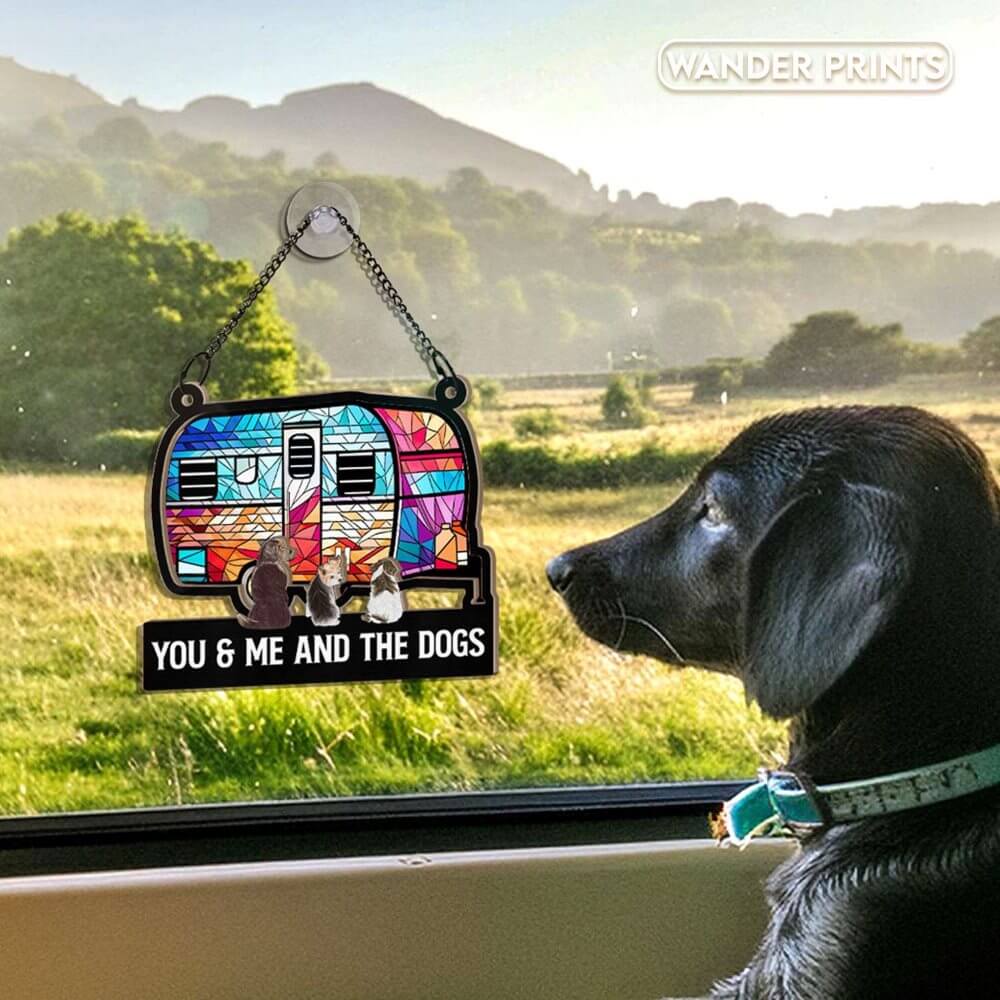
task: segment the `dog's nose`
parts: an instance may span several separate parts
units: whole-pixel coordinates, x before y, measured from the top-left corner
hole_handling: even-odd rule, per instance
[[[564,553],[553,558],[547,563],[546,572],[550,584],[556,591],[561,593],[565,592],[571,581],[573,574],[573,562],[568,553]]]

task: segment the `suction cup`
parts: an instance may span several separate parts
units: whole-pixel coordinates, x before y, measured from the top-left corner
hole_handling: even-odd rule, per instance
[[[302,186],[290,198],[285,211],[285,232],[292,232],[310,211],[321,206],[335,207],[345,216],[356,231],[360,231],[360,209],[354,197],[343,187],[331,181],[315,181]],[[350,247],[352,239],[334,215],[325,213],[315,218],[298,243],[296,249],[305,256],[317,259],[329,259],[340,255]]]

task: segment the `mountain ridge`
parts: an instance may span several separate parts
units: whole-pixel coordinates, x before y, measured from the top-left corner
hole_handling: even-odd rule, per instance
[[[131,99],[118,106],[110,102],[66,109],[63,116],[72,130],[80,134],[115,116],[125,114],[138,118],[157,136],[174,130],[200,141],[224,141],[238,154],[260,156],[280,148],[293,166],[309,166],[323,153],[333,152],[345,166],[355,172],[409,177],[435,186],[444,182],[451,171],[463,165],[479,168],[492,182],[517,189],[535,189],[569,210],[591,210],[597,197],[588,179],[549,157],[455,119],[446,117],[412,99],[368,82],[331,84],[285,94],[279,102],[254,105],[240,98],[216,94],[195,98],[179,110],[158,110]]]
[[[873,240],[978,248],[1000,253],[1000,203],[931,202],[908,208],[888,204],[789,216],[763,202],[739,203],[724,197],[680,207],[666,203],[650,191],[634,195],[623,189],[614,201],[606,185],[596,190],[585,170],[574,172],[556,159],[439,113],[419,102],[368,81],[329,84],[288,93],[277,102],[254,105],[244,99],[224,94],[201,95],[177,110],[148,107],[132,97],[117,105],[72,77],[25,67],[9,56],[0,56],[0,126],[23,131],[45,116],[60,116],[78,138],[113,117],[130,116],[142,121],[155,136],[175,131],[201,142],[223,141],[237,153],[259,157],[277,148],[294,167],[311,166],[321,154],[332,152],[344,167],[353,172],[407,177],[439,187],[453,170],[475,166],[494,184],[542,193],[561,209],[605,218],[609,222],[686,228],[703,232],[724,231],[741,225],[765,226],[780,237],[793,240],[823,240],[840,243]]]
[[[60,115],[73,108],[96,104],[107,103],[103,97],[71,76],[26,67],[17,62],[13,57],[0,55],[0,124],[8,125],[27,124],[38,118],[51,114]]]

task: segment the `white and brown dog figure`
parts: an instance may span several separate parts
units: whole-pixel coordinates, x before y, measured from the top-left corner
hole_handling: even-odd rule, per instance
[[[349,560],[345,549],[337,549],[333,559],[321,563],[314,578],[311,582],[307,592],[306,610],[314,625],[321,627],[331,627],[339,624],[341,616],[340,606],[341,588],[347,579],[349,571]]]
[[[405,598],[400,588],[400,583],[402,576],[402,568],[399,562],[390,557],[383,559],[376,564],[372,573],[370,594],[367,605],[367,610],[363,617],[363,621],[383,624],[389,624],[398,621],[406,610]]]

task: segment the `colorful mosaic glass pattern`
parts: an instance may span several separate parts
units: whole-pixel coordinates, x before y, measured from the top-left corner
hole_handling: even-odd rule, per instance
[[[373,566],[391,553],[396,510],[395,501],[375,503],[331,503],[323,505],[323,559],[328,560],[334,559],[337,549],[346,549],[349,559],[349,570],[348,579],[352,582],[365,582],[369,580]]]
[[[208,582],[235,582],[244,566],[249,562],[256,560],[261,542],[283,531],[283,512],[280,502],[275,504],[246,506],[168,507],[166,514],[167,540],[177,559],[180,549],[204,549]]]
[[[257,455],[255,479],[248,482],[241,482],[237,479],[236,466],[244,456],[221,457],[217,458],[217,474],[218,480],[216,500],[230,502],[250,502],[260,499],[266,500],[271,499],[280,500],[282,494],[281,473],[281,451],[276,453]]]
[[[464,565],[467,553],[464,519],[467,483],[462,453],[454,430],[443,416],[424,411],[351,405],[197,417],[181,430],[166,463],[164,530],[176,576],[184,582],[235,583],[246,564],[256,561],[261,543],[275,534],[286,534],[296,551],[291,565],[295,582],[309,582],[322,560],[333,558],[339,548],[348,550],[351,582],[366,582],[376,561],[394,553],[408,576],[431,569],[445,570]],[[373,454],[374,478],[370,500],[338,495],[337,454]],[[315,475],[291,479],[284,470],[287,435],[304,435],[311,426],[320,439]],[[186,501],[181,494],[206,498]]]
[[[400,463],[402,491],[403,495],[423,496],[444,493],[465,492],[465,474],[463,468],[462,455],[460,451],[454,451],[437,454],[412,454],[401,457]]]
[[[404,575],[411,575],[436,566],[436,539],[443,526],[463,519],[465,494],[451,494],[421,498],[406,498],[401,501],[399,533],[396,556],[403,568]]]
[[[285,533],[292,545],[294,552],[291,562],[293,579],[312,578],[318,569],[321,553],[321,491],[320,480],[317,475],[315,482],[305,479],[287,478],[287,511],[285,517]]]
[[[458,450],[454,429],[438,414],[421,411],[380,408],[376,411],[386,423],[400,453],[420,451],[435,451]]]
[[[206,550],[202,547],[187,548],[183,547],[177,547],[177,568],[178,576],[182,579],[189,580],[202,581],[207,578],[207,571]]]
[[[304,410],[275,411],[226,416],[214,416],[195,419],[184,429],[173,448],[167,471],[166,497],[167,503],[181,501],[179,478],[180,462],[186,458],[216,457],[219,481],[218,500],[264,500],[281,496],[281,474],[283,431],[286,425],[319,423],[322,427],[322,449],[326,468],[326,452],[382,450],[391,462],[391,442],[385,426],[374,411],[354,404]],[[236,480],[234,458],[238,455],[257,455],[260,475],[252,484],[241,483]]]

